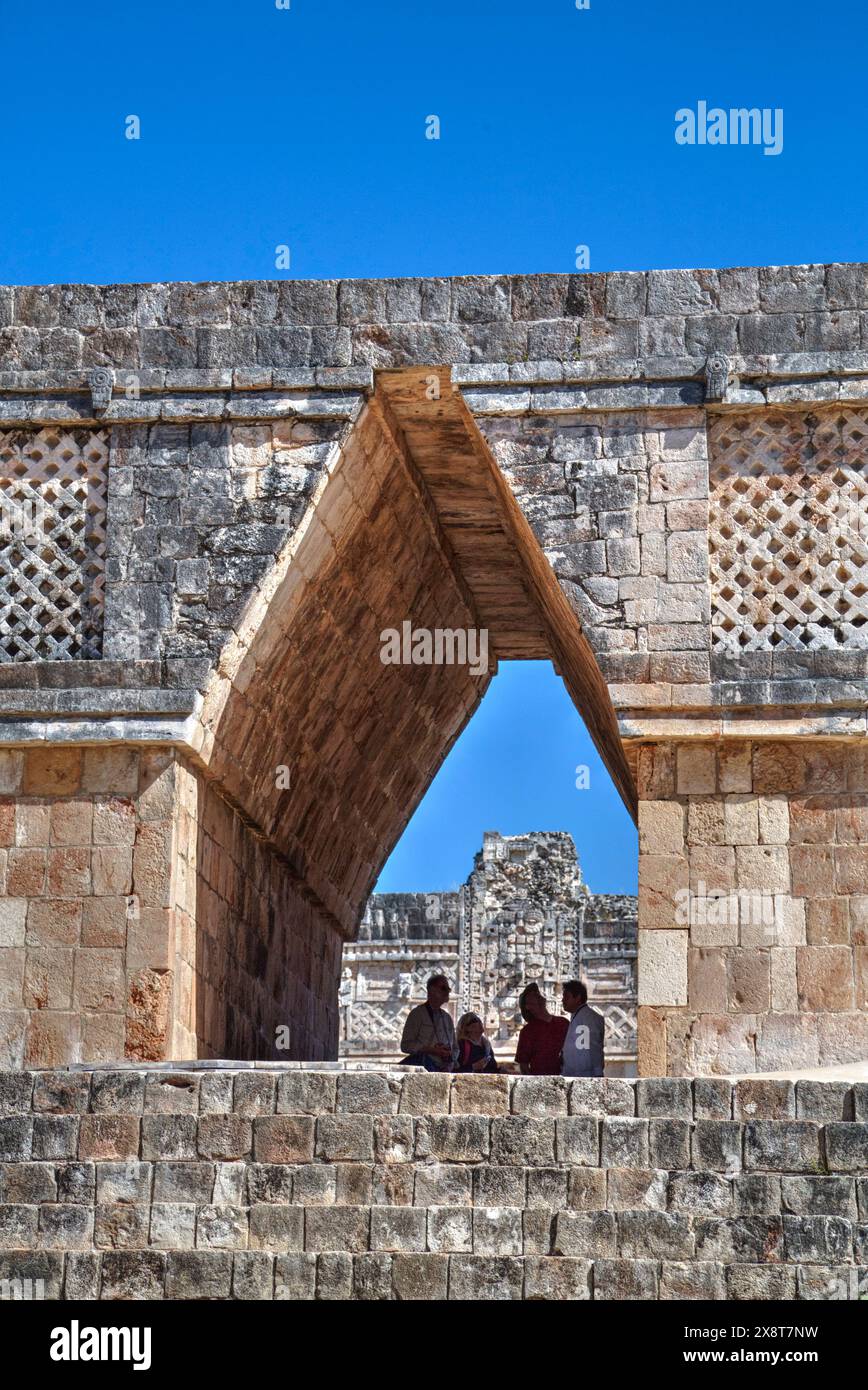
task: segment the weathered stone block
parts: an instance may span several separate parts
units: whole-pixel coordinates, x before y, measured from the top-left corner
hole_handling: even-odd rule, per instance
[[[338,1076],[336,1110],[355,1115],[391,1115],[397,1113],[400,1097],[401,1083],[375,1073],[349,1073]]]
[[[557,1255],[574,1256],[583,1256],[595,1259],[599,1257],[614,1256],[617,1252],[617,1231],[615,1217],[608,1211],[560,1211],[556,1216],[553,1253]]]
[[[233,1257],[232,1282],[232,1297],[237,1300],[252,1301],[270,1301],[274,1295],[274,1259],[270,1254],[256,1251],[237,1251]]]
[[[524,1194],[525,1184],[521,1185],[519,1199],[510,1205],[525,1206],[531,1210],[536,1209],[557,1210],[567,1206],[568,1177],[575,1169],[532,1167],[526,1171],[526,1198]]]
[[[673,1172],[668,1186],[668,1205],[671,1211],[727,1214],[733,1209],[732,1182],[713,1172]]]
[[[175,1202],[202,1205],[211,1202],[214,1185],[215,1169],[213,1164],[201,1162],[157,1162],[154,1167],[153,1201],[171,1203]]]
[[[447,1253],[471,1253],[473,1248],[473,1214],[470,1208],[441,1206],[427,1209],[427,1249],[432,1252]]]
[[[731,1175],[742,1169],[742,1127],[737,1121],[711,1120],[696,1120],[692,1144],[693,1166],[697,1169],[724,1172]]]
[[[796,1119],[795,1085],[791,1082],[763,1079],[754,1080],[750,1079],[737,1082],[734,1089],[734,1115],[736,1119],[744,1120],[761,1119]]]
[[[648,1121],[643,1119],[617,1118],[605,1118],[602,1123],[600,1163],[605,1167],[623,1168],[627,1167],[640,1168],[648,1168]]]
[[[231,1160],[244,1158],[251,1153],[253,1142],[253,1132],[251,1120],[239,1114],[220,1115],[216,1114],[203,1116],[199,1119],[197,1144],[199,1156],[205,1159]]]
[[[314,1300],[316,1292],[316,1272],[317,1258],[314,1253],[279,1255],[275,1262],[274,1296],[276,1300],[289,1301]]]
[[[196,1217],[197,1208],[194,1204],[154,1202],[150,1209],[149,1245],[166,1249],[192,1249],[195,1245]]]
[[[635,1116],[635,1086],[629,1082],[615,1079],[575,1078],[569,1084],[569,1113],[573,1115],[592,1115],[601,1117],[606,1115]]]
[[[852,1122],[827,1124],[824,1129],[825,1148],[828,1167],[832,1172],[860,1172],[868,1168],[868,1123]]]
[[[569,1174],[568,1196],[566,1205],[579,1210],[603,1210],[606,1206],[606,1171],[599,1169],[572,1169]],[[530,1195],[530,1179],[528,1185],[528,1205],[531,1206]],[[609,1170],[609,1176],[616,1170]]]
[[[451,1078],[448,1074],[427,1073],[423,1075],[408,1075],[403,1078],[399,1112],[417,1116],[438,1115],[447,1113],[449,1109]]]
[[[144,1115],[141,1121],[141,1148],[142,1158],[149,1160],[195,1159],[197,1155],[197,1120],[191,1115]],[[82,1126],[86,1124],[88,1119],[98,1117],[83,1117]],[[85,1155],[93,1157],[108,1156],[94,1153]],[[133,1125],[138,1126],[138,1121],[132,1120]]]
[[[819,1127],[809,1121],[753,1121],[744,1126],[744,1160],[746,1169],[792,1172],[818,1172],[822,1168]],[[827,1146],[829,1130],[839,1127],[831,1126],[826,1128]]]
[[[446,1255],[433,1253],[422,1255],[397,1254],[393,1257],[392,1266],[393,1290],[396,1299],[400,1301],[441,1301],[446,1299],[449,1275],[449,1260]],[[466,1275],[461,1281],[465,1289],[470,1283]]]
[[[520,1076],[513,1081],[511,1104],[513,1114],[527,1116],[550,1116],[567,1115],[568,1091],[567,1078]]]
[[[331,1208],[308,1207],[305,1211],[305,1245],[307,1250],[319,1252],[340,1252],[359,1253],[368,1250],[371,1215],[371,1209],[345,1206],[341,1207],[336,1206]]]
[[[99,1248],[139,1249],[147,1247],[150,1221],[150,1209],[145,1202],[123,1202],[96,1205],[93,1218],[93,1243]]]
[[[678,1260],[692,1257],[694,1250],[694,1241],[689,1217],[679,1213],[656,1211],[622,1211],[617,1214],[617,1252],[625,1258],[640,1258],[647,1257]]]
[[[641,1300],[656,1299],[658,1295],[658,1266],[656,1262],[648,1260],[595,1259],[593,1263],[593,1300]]]
[[[558,1163],[580,1164],[590,1166],[598,1166],[600,1159],[600,1144],[599,1123],[595,1118],[578,1116],[555,1120],[555,1148]]]
[[[706,1261],[689,1260],[685,1261],[663,1261],[661,1268],[659,1295],[661,1300],[708,1300],[719,1301],[726,1298],[725,1268],[722,1264]]]
[[[384,1206],[371,1209],[370,1240],[371,1249],[376,1251],[423,1252],[426,1248],[427,1214],[424,1209],[407,1206]]]
[[[721,1261],[727,1264],[738,1262],[766,1263],[779,1261],[782,1256],[783,1232],[781,1216],[749,1216],[732,1219],[718,1218],[696,1218],[694,1224],[696,1257],[701,1260]]]
[[[525,1279],[524,1296],[527,1301],[583,1301],[591,1298],[591,1262],[584,1259],[527,1257],[524,1262]]]
[[[683,1168],[689,1166],[690,1159],[691,1125],[688,1121],[677,1119],[651,1119],[649,1123],[649,1160],[652,1166],[663,1169]]]
[[[488,1158],[490,1145],[489,1125],[493,1123],[482,1116],[451,1116],[436,1117],[420,1124],[417,1134],[417,1154],[421,1157],[431,1156],[436,1159],[445,1161],[472,1162]],[[493,1122],[497,1124],[514,1124],[510,1119]],[[508,1157],[502,1161],[509,1161]]]
[[[525,1169],[517,1166],[485,1164],[473,1169],[473,1197],[474,1205],[490,1207],[523,1207],[525,1203],[527,1183],[537,1172],[549,1173],[556,1170]]]
[[[551,1164],[554,1160],[555,1120],[517,1116],[502,1117],[491,1120],[491,1163],[520,1164]]]
[[[355,1256],[353,1260],[353,1299],[366,1301],[389,1301],[392,1297],[392,1256],[387,1254],[365,1254]]]
[[[271,1202],[251,1205],[249,1215],[249,1242],[251,1249],[284,1252],[301,1252],[304,1247],[304,1228],[305,1214],[302,1208]],[[222,1239],[219,1244],[228,1244]],[[200,1238],[198,1244],[205,1243]]]
[[[751,1215],[778,1214],[782,1211],[781,1179],[770,1175],[760,1174],[743,1174],[735,1177],[733,1184],[733,1196],[736,1211],[740,1214]]]
[[[169,1251],[165,1256],[166,1265],[165,1296],[171,1299],[228,1299],[231,1292],[232,1256],[228,1251]]]
[[[726,1269],[727,1287],[727,1297],[734,1301],[752,1301],[756,1300],[789,1301],[795,1298],[796,1282],[794,1268],[767,1266],[755,1263],[732,1264]]]
[[[276,1079],[266,1073],[242,1072],[235,1077],[232,1109],[238,1117],[252,1118],[264,1115],[274,1114],[276,1099]]]
[[[668,1173],[664,1170],[653,1169],[611,1168],[607,1174],[607,1206],[612,1210],[654,1209],[665,1210],[667,1203]]]
[[[425,1163],[415,1166],[415,1179],[414,1205],[423,1207],[434,1206],[470,1206],[472,1199],[472,1170],[468,1167],[454,1166],[448,1163]]]
[[[453,1077],[452,1081],[450,1105],[451,1113],[457,1115],[480,1115],[489,1116],[509,1113],[509,1077],[505,1075],[466,1074]]]
[[[524,1262],[518,1257],[495,1257],[456,1254],[449,1256],[449,1299],[474,1302],[521,1300],[523,1289]]]
[[[256,1162],[273,1163],[303,1163],[312,1160],[314,1151],[314,1121],[312,1117],[292,1115],[262,1116],[253,1120],[253,1151]],[[331,1151],[341,1147],[341,1141],[347,1148],[346,1137],[342,1134],[331,1143],[326,1141],[321,1157],[353,1156]],[[372,1143],[369,1138],[368,1157],[372,1156]],[[318,1128],[317,1143],[323,1142]],[[321,1126],[327,1122],[322,1118],[316,1125]],[[368,1131],[370,1137],[370,1120],[368,1120]],[[331,1131],[326,1130],[326,1135],[331,1135]]]
[[[109,1204],[119,1202],[139,1202],[148,1203],[151,1195],[153,1169],[150,1164],[130,1161],[124,1163],[100,1163],[96,1168],[96,1199],[98,1203]]]
[[[278,1078],[276,1108],[278,1114],[322,1115],[334,1110],[336,1101],[336,1078],[325,1073],[305,1072],[287,1072]]]
[[[523,1214],[521,1208],[495,1207],[475,1207],[473,1211],[473,1253],[480,1255],[491,1255],[502,1256],[521,1255],[523,1251]]]

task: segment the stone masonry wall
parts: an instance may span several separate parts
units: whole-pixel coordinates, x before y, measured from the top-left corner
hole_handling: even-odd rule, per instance
[[[171,749],[33,749],[0,753],[4,792],[0,800],[0,1054],[4,1066],[57,1065],[66,1061],[235,1055],[274,1058],[279,1025],[290,1027],[286,1057],[317,1059],[335,1054],[337,1043],[337,988],[342,940],[332,921],[307,900],[285,860],[220,795],[218,790]]]
[[[182,767],[188,828],[181,822],[182,854],[186,842],[186,870],[182,875],[186,896],[184,919],[190,931],[186,957],[178,968],[179,980],[189,976],[190,985],[180,1001],[175,1017],[187,1031],[185,1052],[177,1038],[173,1056],[235,1057],[273,1059],[280,1054],[277,1028],[288,1029],[281,1042],[286,1058],[317,1060],[334,1056],[337,1050],[339,980],[342,938],[331,919],[308,900],[286,860],[198,772]]]
[[[673,743],[642,746],[639,755],[640,820],[639,927],[640,1072],[647,1075],[719,1074],[825,1066],[864,1059],[868,1053],[868,754],[867,746],[805,740],[800,742]],[[690,890],[690,914],[678,911]]]
[[[707,682],[710,678],[707,629],[709,617],[707,523],[708,517],[708,464],[704,411],[569,413],[569,394],[550,387],[549,397],[560,413],[545,414],[545,392],[535,393],[536,413],[523,413],[520,386],[502,393],[468,390],[468,403],[480,413],[479,424],[539,542],[585,628],[616,702],[631,686],[646,685],[636,703],[649,703],[666,682]],[[511,390],[514,417],[502,418]]]
[[[39,748],[0,752],[3,794],[0,798],[0,962],[3,996],[0,1008],[0,1055],[5,1066],[50,1065],[84,1056],[101,1060],[120,1057],[163,1058],[170,1029],[172,973],[168,947],[172,930],[171,899],[174,780],[173,752],[159,749]]]
[[[868,1294],[868,1086],[839,1083],[701,1080],[606,1081],[358,1072],[251,1067],[180,1073],[167,1068],[0,1074],[0,1278],[44,1280],[45,1297],[56,1299],[377,1299],[381,1300],[854,1299]]]
[[[210,1048],[259,1047],[284,1007],[276,980],[253,983],[267,927],[261,905],[265,881],[313,940],[290,1001],[312,1055],[334,1043],[330,930],[349,940],[380,867],[485,688],[487,676],[379,663],[378,632],[402,622],[464,629],[503,625],[503,654],[555,656],[631,809],[635,800],[623,759],[694,739],[698,766],[711,747],[755,741],[749,786],[673,784],[642,798],[671,804],[647,842],[643,905],[645,1070],[858,1055],[865,1050],[860,784],[811,782],[818,740],[830,740],[829,763],[860,769],[868,732],[865,518],[868,506],[868,266],[825,266],[349,282],[0,287],[0,740],[13,761],[61,756],[84,768],[106,744],[122,768],[169,746],[197,772],[166,771],[170,810],[135,828],[132,877],[106,878],[107,851],[129,846],[55,841],[54,808],[36,801],[84,796],[85,787],[11,781],[13,833],[4,920],[3,1024],[10,1063],[190,1052],[204,1026]],[[684,867],[710,864],[788,901],[787,933],[768,946],[744,935],[708,942],[671,918]],[[82,920],[49,945],[29,923],[44,901],[82,902]],[[86,945],[85,920],[103,896],[124,904],[102,946]],[[800,771],[776,784],[753,779],[785,743]],[[113,971],[112,982],[78,1005],[76,951],[84,968]],[[819,841],[797,840],[798,801],[832,797],[817,806]],[[200,894],[218,918],[244,921],[238,942],[197,915]],[[488,458],[486,441],[544,555],[540,556]],[[135,904],[137,853],[157,901]],[[137,801],[124,773],[98,795]],[[72,864],[62,889],[49,876],[62,851]],[[290,788],[275,781],[280,766],[293,768]],[[227,971],[237,1006],[218,985]]]
[[[360,364],[378,367],[433,362],[471,363],[584,358],[704,358],[712,350],[744,355],[857,350],[868,345],[868,265],[840,264],[573,274],[304,282],[295,280],[190,284],[0,286],[0,349],[8,372],[66,371],[103,365],[172,375],[181,387],[191,369],[230,370],[240,363],[266,371]]]

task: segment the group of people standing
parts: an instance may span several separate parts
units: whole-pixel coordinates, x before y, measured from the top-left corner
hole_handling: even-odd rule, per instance
[[[586,984],[575,979],[563,985],[562,1006],[567,1015],[549,1013],[546,998],[536,983],[529,984],[519,995],[519,1008],[525,1023],[519,1033],[515,1060],[521,1072],[528,1075],[604,1076],[604,1017],[588,1005]],[[401,1037],[402,1064],[422,1066],[431,1071],[496,1072],[498,1067],[481,1019],[476,1013],[465,1013],[455,1026],[445,1006],[451,994],[446,975],[435,974],[427,982],[427,1000],[410,1011]]]

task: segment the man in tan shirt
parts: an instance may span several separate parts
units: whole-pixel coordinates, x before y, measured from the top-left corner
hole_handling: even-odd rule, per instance
[[[405,1055],[399,1064],[421,1066],[430,1071],[452,1071],[458,1055],[452,1018],[444,1007],[450,996],[450,987],[445,975],[436,974],[427,981],[427,1000],[410,1011],[403,1029],[400,1046]]]

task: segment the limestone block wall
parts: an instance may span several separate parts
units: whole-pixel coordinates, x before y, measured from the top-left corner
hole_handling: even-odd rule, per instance
[[[170,1056],[184,1057],[295,1058],[316,1060],[336,1055],[338,1028],[338,983],[343,940],[332,919],[312,902],[286,860],[199,771],[179,763],[179,837],[177,871],[175,1036]]]
[[[42,1280],[47,1299],[512,1300],[854,1299],[868,1295],[868,1086],[837,1083],[664,1079],[639,1082],[356,1072],[252,1066],[208,1071],[138,1068],[0,1073],[0,1278]]]
[[[134,929],[147,941],[147,989],[116,1007],[26,1004],[19,950],[85,950],[82,939],[45,946],[10,925],[3,985],[8,1055],[16,1064],[118,1054],[147,1058],[236,1045],[256,1055],[289,1002],[310,1056],[334,1045],[332,932],[348,940],[383,861],[486,687],[487,674],[380,663],[378,633],[402,623],[493,631],[495,656],[555,658],[629,807],[636,801],[625,759],[653,745],[829,740],[857,768],[868,733],[865,517],[868,513],[867,267],[831,265],[580,275],[304,283],[0,287],[0,742],[14,759],[58,744],[84,765],[97,747],[177,749],[171,830],[152,832],[166,892]],[[643,793],[644,800],[679,803],[687,864],[731,849],[734,874],[781,883],[795,918],[773,947],[748,939],[705,942],[657,909],[683,882],[650,861],[645,870],[645,1059],[651,1069],[699,1070],[726,1055],[741,1062],[855,1055],[865,1040],[857,868],[862,843],[836,804],[833,839],[798,843],[794,797],[861,795],[859,786],[805,784]],[[313,942],[287,998],[262,952],[264,938],[296,950],[264,914],[265,883]],[[780,828],[753,819],[728,797],[787,798],[790,841],[769,839]],[[13,924],[46,894],[16,867],[2,910]],[[97,898],[76,870],[58,901]],[[92,368],[115,374],[107,403],[93,393]],[[723,798],[723,831],[693,798]],[[16,778],[27,837],[43,833]],[[88,848],[51,842],[9,844],[16,852]],[[818,847],[830,850],[833,874],[813,873]],[[244,924],[235,943],[221,925],[231,916]],[[277,786],[277,767],[291,767],[291,787]],[[824,988],[802,985],[817,968]]]
[[[313,381],[315,369],[353,364],[378,367],[430,362],[515,363],[517,380],[526,360],[704,359],[709,352],[773,355],[856,351],[865,346],[868,270],[862,263],[514,276],[510,275],[311,282],[292,280],[163,284],[0,286],[0,348],[8,374],[52,371],[62,374],[101,365],[171,379],[183,390],[195,369],[228,374],[240,364],[257,369],[260,381],[291,368]]]
[[[85,1058],[164,1057],[170,1030],[172,987],[172,851],[175,789],[173,752],[163,749],[34,747],[0,752],[3,794],[0,798],[0,979],[4,988],[0,1016],[0,1052],[5,1066],[48,1065]]]
[[[514,387],[497,390],[471,389],[465,393],[487,440],[560,583],[581,619],[616,703],[671,703],[670,685],[709,683],[708,462],[705,412],[699,409],[610,411],[603,413],[575,409],[583,393],[553,387],[532,393]]]
[[[868,1052],[868,750],[865,742],[736,741],[717,743],[644,744],[638,759],[640,798],[639,941],[640,1071],[644,1074],[718,1074],[817,1067],[864,1059]]]

